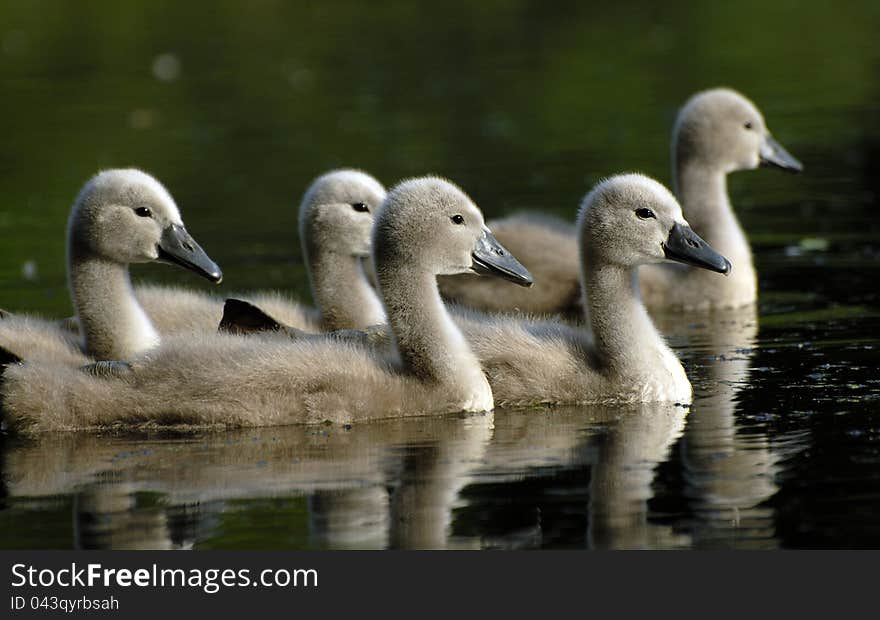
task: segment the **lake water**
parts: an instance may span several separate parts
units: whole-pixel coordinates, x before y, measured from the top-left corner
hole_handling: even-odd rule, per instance
[[[759,307],[738,312],[655,317],[685,363],[697,395],[692,407],[570,408],[507,411],[353,426],[138,435],[57,434],[33,440],[1,438],[0,547],[44,548],[439,548],[880,548],[880,223],[876,216],[880,181],[880,4],[865,3],[618,3],[613,6],[525,2],[403,4],[261,2],[248,5],[220,1],[207,10],[182,3],[0,3],[0,136],[0,307],[63,316],[71,312],[64,281],[64,228],[67,212],[80,185],[99,168],[136,165],[156,174],[175,196],[191,232],[224,269],[223,291],[277,288],[308,298],[296,234],[296,205],[311,177],[339,165],[362,167],[390,185],[400,178],[435,171],[463,186],[490,217],[535,208],[571,219],[583,194],[602,176],[633,169],[669,181],[668,140],[676,109],[694,91],[721,84],[733,86],[757,101],[776,137],[806,165],[800,177],[768,169],[731,175],[730,194],[755,250],[761,290]],[[135,278],[208,287],[180,269],[134,267]]]

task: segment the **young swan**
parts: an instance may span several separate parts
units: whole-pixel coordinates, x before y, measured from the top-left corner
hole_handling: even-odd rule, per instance
[[[89,356],[97,360],[128,359],[159,344],[159,334],[133,295],[127,264],[157,261],[179,265],[214,282],[221,282],[221,270],[205,253],[185,229],[178,208],[167,190],[152,176],[136,169],[118,169],[101,172],[88,181],[75,200],[68,222],[67,237],[67,264],[69,289],[82,333],[81,339],[58,324],[32,317],[11,315],[0,320],[0,346],[21,358],[51,360],[72,364],[86,363]]]
[[[294,301],[277,292],[245,294],[241,297],[267,310],[287,324],[309,332],[362,328],[385,321],[382,308],[362,274],[362,259],[369,255],[370,234],[374,213],[386,195],[385,188],[373,176],[357,170],[342,169],[329,172],[315,179],[304,195],[299,208],[299,235],[316,309]],[[223,300],[216,296],[184,289],[157,285],[136,286],[136,295],[161,334],[215,331],[223,314]]]
[[[731,206],[727,190],[727,174],[740,170],[749,170],[764,166],[772,166],[795,172],[802,171],[802,165],[773,139],[760,112],[753,103],[738,93],[729,89],[714,89],[697,94],[691,98],[680,112],[673,131],[673,174],[676,192],[692,225],[708,242],[731,260],[738,267],[729,278],[717,278],[700,269],[672,266],[652,266],[641,271],[642,296],[648,306],[692,309],[733,308],[753,303],[757,297],[757,278],[748,241]]]
[[[436,275],[472,272],[489,273],[529,286],[532,277],[491,235],[479,210],[459,188],[441,179],[429,177],[404,182],[390,192],[377,216],[372,240],[377,279],[395,344],[395,354],[387,356],[364,347],[336,340],[292,342],[277,338],[239,338],[222,334],[200,334],[198,338],[176,337],[133,362],[129,372],[101,378],[64,366],[42,363],[8,364],[0,392],[7,428],[22,432],[100,428],[107,425],[172,424],[260,426],[296,423],[342,422],[446,412],[492,410],[492,392],[471,349],[448,315],[436,287]]]
[[[691,402],[691,386],[680,363],[655,328],[639,297],[637,271],[641,264],[675,261],[727,275],[731,269],[730,263],[696,235],[684,219],[677,201],[663,185],[640,174],[614,176],[596,186],[584,199],[577,225],[580,248],[581,280],[590,331],[546,324],[523,322],[501,316],[487,318],[482,330],[467,330],[468,337],[487,374],[498,404],[556,403],[584,403]]]
[[[638,265],[672,260],[727,274],[731,264],[697,236],[682,218],[680,207],[666,188],[645,176],[632,174],[614,177],[598,185],[584,200],[578,227],[582,280],[589,331],[550,321],[529,321],[501,315],[487,316],[472,310],[454,308],[452,314],[487,375],[498,405],[518,405],[542,403],[565,404],[595,403],[690,402],[692,389],[679,362],[657,332],[638,296],[637,272]],[[378,347],[387,346],[381,331],[347,332],[329,334],[334,337]],[[254,323],[262,321],[265,329],[279,329],[296,339],[320,339],[328,336],[297,333],[252,309],[250,317]]]
[[[754,169],[761,165],[800,172],[802,165],[771,137],[761,114],[752,102],[733,90],[720,88],[697,93],[680,110],[672,135],[673,176],[676,192],[688,221],[708,242],[737,266],[730,278],[718,278],[699,269],[669,265],[645,267],[640,276],[643,299],[650,308],[674,308],[699,309],[735,307],[754,302],[757,294],[756,277],[748,242],[731,207],[726,188],[726,175],[734,171]],[[491,311],[519,309],[528,312],[574,312],[578,297],[578,263],[570,258],[577,254],[577,237],[570,226],[550,218],[531,215],[519,215],[490,222],[499,240],[512,250],[536,276],[535,290],[529,292],[463,277],[443,280],[440,288],[445,297],[476,308]]]

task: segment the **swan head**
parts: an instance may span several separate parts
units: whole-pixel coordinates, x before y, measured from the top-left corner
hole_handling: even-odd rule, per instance
[[[449,181],[436,177],[422,177],[402,182],[390,191],[377,216],[373,231],[373,254],[377,272],[392,264],[413,266],[440,275],[475,273],[498,276],[524,286],[532,285],[532,275],[496,240],[486,225],[481,211],[462,190]]]
[[[627,268],[670,260],[696,266],[727,275],[731,269],[731,263],[718,253],[695,233],[683,217],[680,205],[670,191],[661,184],[641,174],[622,174],[602,181],[585,197],[579,214],[578,227],[584,259],[591,263],[611,263]]]
[[[383,185],[373,177],[359,170],[343,169],[329,172],[317,178],[305,193],[300,207],[299,220],[300,235],[307,253],[319,248],[323,252],[359,257],[369,257],[372,225],[375,213],[385,198],[386,191]]]
[[[674,154],[676,161],[696,160],[712,168],[727,173],[739,170],[755,169],[760,166],[771,166],[798,173],[803,169],[801,162],[791,155],[770,134],[762,114],[753,103],[740,93],[728,88],[717,88],[698,93],[689,99],[679,112],[673,131]]]
[[[182,266],[218,284],[222,279],[222,272],[186,230],[174,200],[161,183],[150,175],[135,169],[115,169],[101,172],[90,179],[81,190],[74,204],[68,225],[68,239],[71,250],[84,251],[108,261],[123,264],[158,261]]]

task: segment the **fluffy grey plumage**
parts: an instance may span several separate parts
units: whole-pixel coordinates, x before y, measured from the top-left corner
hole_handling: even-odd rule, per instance
[[[492,393],[474,355],[446,313],[435,284],[437,275],[472,271],[474,252],[486,234],[482,214],[462,191],[445,180],[430,177],[403,182],[388,195],[377,217],[373,235],[373,261],[398,352],[390,356],[338,340],[291,342],[269,337],[240,338],[219,333],[173,338],[133,361],[131,373],[105,378],[60,365],[41,362],[9,365],[1,390],[6,426],[19,432],[95,428],[111,425],[178,424],[253,426],[331,421],[340,422],[461,411],[492,410]]]
[[[639,298],[636,278],[638,265],[665,261],[663,246],[674,224],[686,226],[677,201],[661,184],[638,174],[615,176],[597,185],[583,200],[577,228],[580,245],[581,274],[590,330],[549,322],[523,321],[501,315],[486,317],[462,328],[488,376],[497,404],[564,403],[690,402],[691,388],[681,364],[659,335]],[[642,219],[634,213],[641,208],[650,208],[656,217]]]
[[[679,362],[657,332],[638,296],[636,271],[640,264],[663,262],[670,232],[675,225],[687,226],[677,202],[665,187],[647,177],[633,174],[617,176],[599,184],[584,200],[578,226],[581,251],[580,262],[590,329],[583,329],[546,319],[525,319],[516,315],[488,315],[463,307],[452,307],[450,313],[487,374],[497,404],[690,402],[691,387]],[[385,347],[375,332],[368,334],[349,339]],[[635,211],[648,208],[653,214],[646,220]]]
[[[672,135],[673,174],[676,192],[685,215],[695,231],[736,266],[730,278],[718,278],[704,270],[675,265],[645,266],[640,276],[642,296],[648,307],[697,309],[735,307],[754,302],[757,292],[756,277],[748,242],[733,211],[727,194],[726,175],[734,171],[753,169],[764,163],[798,171],[801,165],[786,153],[787,163],[767,157],[768,151],[777,148],[758,109],[744,96],[730,89],[718,88],[697,93],[680,110]],[[526,291],[489,282],[460,279],[445,281],[440,288],[444,296],[460,303],[487,311],[570,312],[577,295],[579,271],[577,262],[569,259],[577,253],[577,238],[570,226],[560,228],[559,222],[548,223],[545,216],[524,214],[490,222],[499,240],[514,253],[535,276],[535,290]]]
[[[88,363],[92,359],[83,351],[79,336],[63,328],[56,322],[28,315],[11,314],[0,320],[0,346],[19,357],[31,360],[44,360],[55,363],[70,364],[76,366]]]
[[[718,88],[699,93],[691,98],[680,111],[673,130],[673,175],[676,193],[692,226],[705,240],[728,258],[736,267],[727,278],[718,278],[701,269],[677,266],[654,266],[643,269],[641,275],[641,293],[648,307],[699,309],[740,307],[754,302],[757,297],[757,279],[749,243],[732,208],[727,191],[727,175],[738,170],[751,170],[763,165],[772,165],[798,171],[801,165],[789,155],[786,164],[766,156],[769,148],[779,148],[771,136],[761,113],[754,104],[742,95],[730,89]]]

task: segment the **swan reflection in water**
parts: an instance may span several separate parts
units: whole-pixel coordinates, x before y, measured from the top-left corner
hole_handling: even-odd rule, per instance
[[[775,510],[769,501],[780,489],[776,480],[783,468],[780,463],[784,449],[782,440],[771,441],[765,431],[737,415],[743,389],[749,384],[753,357],[758,345],[758,324],[757,307],[751,305],[739,309],[722,311],[695,317],[684,326],[679,318],[657,316],[659,328],[674,338],[684,336],[688,339],[687,356],[692,358],[691,373],[694,389],[694,400],[680,449],[685,495],[693,520],[690,526],[693,547],[727,547],[769,549],[779,547],[775,529]]]
[[[497,501],[523,480],[533,479],[552,486],[588,486],[573,508],[586,525],[585,544],[593,548],[654,548],[715,546],[734,541],[760,547],[774,547],[774,513],[766,501],[775,494],[779,459],[765,434],[738,432],[737,394],[748,379],[757,328],[754,308],[683,324],[660,326],[673,340],[687,339],[686,362],[694,380],[696,398],[692,409],[654,404],[623,407],[572,407],[398,420],[345,427],[290,427],[184,434],[126,435],[56,434],[11,441],[4,449],[3,473],[11,506],[35,507],[67,494],[74,497],[73,545],[82,548],[192,548],[210,539],[213,545],[224,546],[218,523],[237,510],[250,532],[251,547],[305,546],[315,548],[473,548],[543,545],[540,519],[526,534],[493,535],[499,524],[473,523],[459,528],[460,517],[474,507],[474,489],[494,487]],[[689,518],[672,526],[651,516],[649,504],[654,495],[657,466],[670,460],[670,454],[682,460],[670,466],[682,469]],[[303,500],[304,521],[286,523],[283,516],[247,515],[248,505],[265,500]]]
[[[549,412],[506,412],[503,417],[488,414],[431,418],[360,425],[347,430],[336,427],[294,427],[159,437],[95,436],[88,434],[53,434],[7,446],[3,468],[9,495],[14,501],[29,498],[28,505],[38,507],[40,498],[74,497],[74,546],[81,548],[190,548],[210,536],[219,518],[253,499],[307,497],[308,513],[306,546],[324,548],[474,548],[484,546],[480,536],[454,534],[451,520],[465,486],[484,480],[518,479],[535,471],[554,471],[588,463],[603,452],[590,444],[628,426],[609,422],[609,409],[574,408]],[[640,416],[630,412],[625,419],[666,420],[663,424],[637,423],[635,435],[648,429],[663,437],[614,439],[619,445],[668,444],[670,432],[669,416]],[[639,480],[649,478],[661,450],[634,465]],[[630,463],[625,461],[618,475],[628,477]],[[685,410],[678,408],[675,424],[681,425]],[[274,546],[271,535],[257,546]],[[639,483],[639,498],[650,488]],[[267,528],[267,524],[253,521],[253,528]],[[271,529],[285,526],[273,521]]]
[[[350,428],[297,426],[208,433],[125,436],[61,433],[14,441],[4,449],[3,475],[12,503],[43,510],[64,495],[73,495],[73,545],[79,548],[190,548],[211,536],[219,518],[259,500],[307,498],[309,512],[305,546],[338,548],[445,547],[451,508],[471,469],[479,462],[493,431],[492,414],[475,414],[371,423]],[[272,519],[270,523],[249,522],[256,531],[286,526]],[[277,547],[280,539],[269,536],[258,540],[254,547]]]

